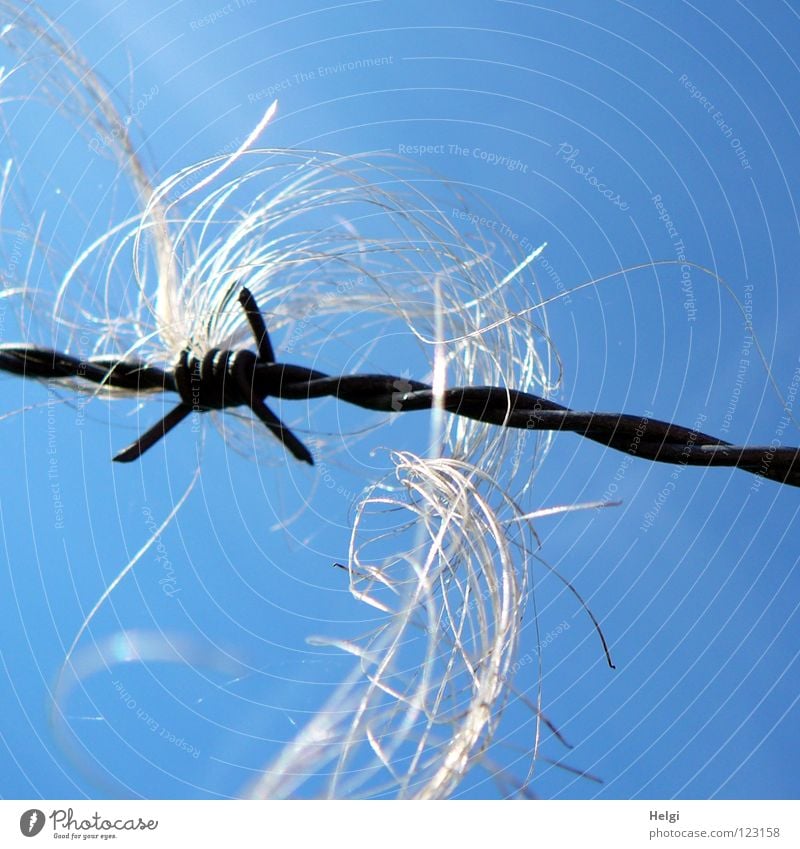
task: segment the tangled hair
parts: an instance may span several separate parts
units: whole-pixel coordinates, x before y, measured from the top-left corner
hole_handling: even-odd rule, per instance
[[[274,103],[238,150],[193,164],[156,183],[140,156],[132,125],[63,31],[35,7],[2,0],[3,44],[16,52],[19,66],[3,82],[4,98],[23,72],[43,81],[19,99],[41,99],[100,145],[138,199],[139,211],[110,227],[69,263],[48,292],[20,268],[19,279],[4,279],[3,296],[20,305],[20,328],[75,351],[79,328],[92,327],[92,354],[130,356],[169,367],[180,351],[250,345],[252,336],[235,296],[245,284],[258,300],[280,355],[315,366],[324,346],[356,334],[361,347],[339,370],[358,371],[387,337],[407,346],[393,355],[426,373],[437,393],[449,385],[495,385],[548,394],[554,361],[543,316],[538,327],[530,318],[539,297],[528,257],[501,240],[467,242],[456,224],[475,206],[438,178],[396,157],[257,148],[275,113]],[[535,476],[534,455],[548,448],[546,438],[446,415],[434,409],[426,444],[417,451],[390,450],[392,470],[383,480],[369,480],[354,512],[347,570],[353,598],[379,612],[380,622],[360,637],[325,641],[352,656],[352,672],[296,737],[241,793],[255,798],[300,795],[438,798],[451,796],[469,771],[484,760],[515,687],[515,658],[530,596],[535,513],[522,507]],[[263,440],[258,421],[214,413],[231,446],[274,462],[287,462],[279,444]],[[316,434],[317,455],[350,454],[356,434]],[[2,196],[5,211],[14,206],[16,162],[6,167]],[[531,778],[539,731],[531,742],[530,771],[518,781],[522,790]],[[531,702],[538,730],[542,720],[538,694]],[[31,255],[41,247],[34,234],[30,241]],[[90,674],[77,663],[74,676]],[[362,345],[365,332],[375,343]]]

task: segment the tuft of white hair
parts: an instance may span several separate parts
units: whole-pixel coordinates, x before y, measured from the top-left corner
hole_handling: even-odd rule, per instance
[[[545,330],[529,318],[539,296],[530,264],[538,252],[523,257],[502,241],[462,233],[476,208],[440,179],[396,157],[256,148],[276,112],[274,103],[237,151],[190,165],[155,185],[138,155],[129,124],[87,62],[54,23],[32,5],[0,0],[3,42],[19,56],[19,70],[48,69],[38,92],[83,130],[99,134],[141,206],[138,213],[112,226],[74,259],[53,284],[45,329],[71,346],[78,326],[93,327],[93,353],[131,356],[168,367],[180,351],[252,345],[251,332],[236,298],[243,284],[253,292],[278,343],[278,357],[314,366],[323,341],[394,335],[427,365],[427,373],[412,376],[430,381],[439,395],[447,386],[496,385],[547,394],[553,357]],[[353,656],[352,673],[311,721],[243,793],[257,798],[298,795],[449,797],[488,750],[514,686],[514,662],[530,589],[530,560],[536,541],[529,514],[520,506],[534,479],[533,436],[447,415],[440,408],[432,413],[429,438],[418,452],[391,451],[393,473],[368,485],[355,511],[347,568],[352,596],[380,612],[383,622],[359,640],[325,639]],[[260,425],[225,418],[226,436],[251,439]],[[30,294],[24,276],[5,282],[5,296],[25,298]],[[371,355],[368,347],[346,364],[349,372],[359,371]],[[335,450],[341,435],[314,439],[319,451]],[[275,440],[262,443],[277,463],[287,461]],[[8,200],[13,161],[6,170],[3,198]],[[93,281],[102,265],[101,285]]]

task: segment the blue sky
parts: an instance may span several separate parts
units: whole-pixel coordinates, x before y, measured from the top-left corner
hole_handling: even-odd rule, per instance
[[[409,156],[490,205],[515,243],[548,246],[534,267],[543,293],[553,296],[589,280],[657,260],[687,260],[714,270],[747,308],[776,386],[785,398],[796,392],[799,234],[797,217],[800,19],[787,2],[481,2],[465,4],[399,3],[136,2],[42,4],[72,32],[86,58],[137,112],[147,160],[160,176],[241,144],[275,95],[280,107],[265,144],[352,153],[384,150]],[[155,655],[172,639],[185,640],[187,662],[126,663],[88,680],[86,694],[71,693],[65,706],[82,753],[68,753],[48,722],[49,691],[68,647],[96,598],[174,506],[194,474],[194,453],[173,433],[168,450],[121,469],[108,461],[138,430],[129,406],[94,403],[77,423],[76,407],[48,403],[48,388],[4,377],[0,415],[33,404],[35,409],[0,421],[5,458],[0,479],[0,704],[0,795],[13,798],[136,795],[183,798],[234,795],[342,677],[344,665],[305,643],[308,636],[357,628],[366,615],[348,595],[345,575],[330,564],[346,557],[348,508],[368,477],[337,468],[337,497],[314,496],[317,512],[286,530],[274,527],[306,499],[315,472],[257,464],[238,456],[210,429],[199,483],[175,521],[97,616],[90,635],[99,643],[124,630],[148,635]],[[616,498],[622,505],[539,521],[543,557],[578,588],[602,626],[618,669],[609,670],[590,620],[544,567],[535,577],[543,651],[545,712],[575,748],[568,753],[550,740],[544,753],[603,779],[602,785],[543,763],[533,789],[545,798],[797,798],[798,684],[798,491],[734,471],[649,465],[563,434],[537,472],[532,507]],[[549,332],[564,364],[558,400],[578,409],[644,413],[700,428],[738,444],[798,444],[736,304],[713,278],[675,263],[628,272],[550,303]],[[78,178],[86,146],[55,132],[27,153],[27,187],[68,257],[131,203]],[[518,774],[533,731],[529,709],[514,702],[506,715],[493,761]],[[401,422],[374,433],[372,446],[413,445],[423,425]],[[488,770],[477,770],[463,786],[467,797],[496,797],[503,792]],[[386,352],[375,369],[401,370]],[[48,473],[57,455],[58,498]],[[11,317],[3,324],[3,341],[13,341]],[[64,149],[63,171],[48,165]]]

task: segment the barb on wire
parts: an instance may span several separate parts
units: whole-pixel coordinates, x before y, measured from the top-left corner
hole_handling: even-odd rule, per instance
[[[264,320],[252,293],[243,287],[239,299],[255,337],[258,352],[212,348],[201,358],[185,349],[171,371],[141,362],[100,356],[84,360],[46,348],[22,344],[0,344],[0,370],[31,378],[77,378],[109,388],[140,392],[169,391],[178,393],[182,401],[165,417],[113,458],[120,463],[137,459],[191,413],[247,405],[296,458],[313,465],[313,457],[307,447],[267,406],[264,399],[303,400],[331,396],[363,408],[390,413],[430,409],[439,404],[449,412],[499,426],[533,430],[569,431],[646,460],[685,465],[735,467],[784,484],[800,487],[800,447],[738,446],[682,426],[642,416],[618,413],[580,412],[533,394],[495,386],[446,388],[439,398],[429,384],[390,375],[364,374],[332,376],[310,368],[277,362]]]

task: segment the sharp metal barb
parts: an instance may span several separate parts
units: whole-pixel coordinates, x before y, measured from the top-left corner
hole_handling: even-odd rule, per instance
[[[113,461],[126,463],[139,459],[146,451],[154,445],[168,433],[188,415],[192,412],[191,406],[180,403],[155,425],[149,429],[134,442],[114,457]]]
[[[281,421],[267,406],[263,401],[257,398],[253,398],[250,405],[251,409],[266,426],[298,460],[314,465],[313,457],[309,450]]]
[[[243,287],[239,296],[239,301],[245,311],[249,323],[256,341],[260,361],[264,363],[272,363],[276,361],[270,338],[261,312],[254,297],[249,289]]]

